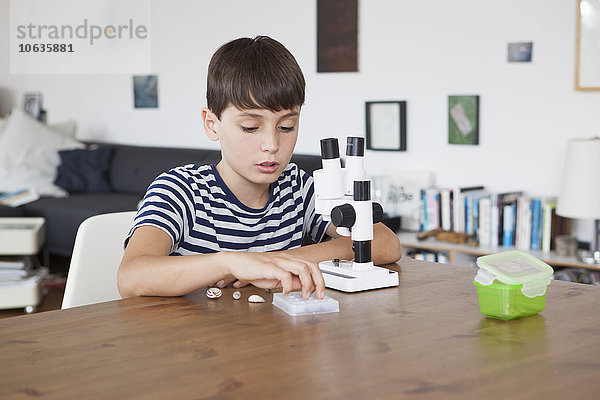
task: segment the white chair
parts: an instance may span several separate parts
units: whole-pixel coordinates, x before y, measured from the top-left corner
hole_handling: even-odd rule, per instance
[[[82,222],[78,229],[73,251],[61,309],[121,299],[117,287],[117,271],[124,253],[123,246],[124,239],[132,226],[136,211],[97,215],[89,218]]]

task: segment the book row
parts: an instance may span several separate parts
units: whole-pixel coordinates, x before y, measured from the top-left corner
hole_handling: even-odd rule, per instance
[[[529,196],[521,191],[502,193],[490,193],[481,186],[450,189],[440,188],[425,188],[420,191],[421,200],[420,211],[420,231],[427,231],[438,228],[445,230],[470,234],[481,246],[494,247],[512,247],[523,250],[534,250],[549,251],[554,248],[554,238],[559,235],[570,233],[571,225],[569,219],[559,217],[556,213],[556,197]]]

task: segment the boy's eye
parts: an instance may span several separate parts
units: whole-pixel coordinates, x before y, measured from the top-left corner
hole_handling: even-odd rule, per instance
[[[255,132],[258,128],[259,127],[249,127],[241,126],[243,132],[247,133],[251,133]]]

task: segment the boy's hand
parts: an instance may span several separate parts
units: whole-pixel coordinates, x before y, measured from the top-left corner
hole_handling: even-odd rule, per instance
[[[222,287],[226,286],[234,280],[239,280],[233,286],[241,287],[249,283],[262,288],[275,288],[282,287],[284,296],[295,289],[301,289],[303,298],[308,298],[314,291],[320,300],[324,297],[325,284],[321,273],[316,263],[305,261],[291,256],[282,252],[258,253],[246,252],[228,252],[226,260],[228,272],[236,279],[219,281],[216,286]]]

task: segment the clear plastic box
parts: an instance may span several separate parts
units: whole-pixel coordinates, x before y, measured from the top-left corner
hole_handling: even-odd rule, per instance
[[[300,292],[292,292],[285,296],[281,293],[275,293],[273,296],[273,305],[279,308],[291,316],[296,316],[317,314],[326,313],[339,312],[339,302],[336,300],[326,295],[322,300],[316,298],[313,293],[308,299],[303,299]]]
[[[509,320],[536,314],[544,310],[547,288],[550,283],[553,272],[553,268],[531,255],[518,251],[509,251],[477,258],[477,264],[480,269],[477,274],[474,283],[478,291],[480,312],[487,317],[505,320]]]

